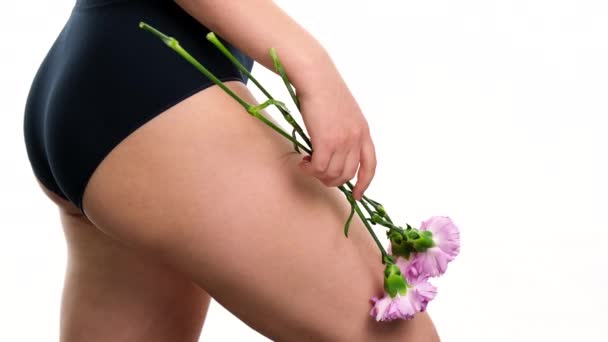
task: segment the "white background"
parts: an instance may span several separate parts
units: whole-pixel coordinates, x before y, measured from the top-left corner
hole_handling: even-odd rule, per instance
[[[428,308],[444,341],[607,341],[605,309],[608,305],[608,259],[606,255],[608,194],[607,126],[608,104],[608,4],[604,1],[559,0],[463,1],[281,1],[277,3],[326,45],[369,120],[378,155],[377,175],[368,193],[384,203],[397,221],[416,224],[432,215],[449,215],[462,231],[462,252],[443,277],[434,281],[440,293]],[[74,1],[59,0],[4,1],[0,5],[0,27],[2,34],[0,73],[1,103],[0,147],[1,151],[0,203],[2,209],[0,259],[0,341],[49,341],[57,339],[60,297],[67,255],[57,210],[36,185],[26,155],[22,132],[23,106],[34,73],[67,18]],[[213,301],[201,339],[208,341],[267,341]],[[257,64],[253,72],[279,99],[288,99],[278,78]]]

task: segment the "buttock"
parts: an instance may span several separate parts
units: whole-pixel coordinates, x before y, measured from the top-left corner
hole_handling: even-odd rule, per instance
[[[50,190],[73,203],[82,211],[82,198],[87,182],[96,168],[114,147],[139,127],[182,100],[214,84],[189,63],[151,34],[139,28],[138,23],[143,20],[174,38],[222,81],[240,81],[247,84],[247,76],[240,71],[204,37],[210,31],[172,1],[156,0],[78,0],[69,18],[41,64],[29,91],[24,118],[24,135],[29,159],[36,178]],[[226,47],[251,71],[254,61],[248,56],[219,37]]]

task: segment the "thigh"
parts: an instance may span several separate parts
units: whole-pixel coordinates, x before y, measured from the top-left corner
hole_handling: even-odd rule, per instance
[[[271,338],[281,340],[402,340],[409,337],[414,341],[436,340],[433,325],[425,312],[412,321],[375,322],[369,314],[371,296],[382,294],[382,266],[379,251],[361,223],[355,219],[347,240],[341,230],[350,209],[339,191],[301,174],[296,165],[301,156],[294,152],[289,142],[253,117],[217,86],[212,86],[182,101],[140,127],[112,150],[94,172],[85,190],[83,204],[87,216],[103,231],[135,249],[152,253],[189,276],[221,304],[254,329]],[[251,103],[255,100],[243,83],[234,80],[225,84]]]
[[[143,341],[156,342],[175,341],[194,342],[198,340],[211,297],[185,275],[151,256],[123,245],[100,231],[76,209],[73,214],[61,208],[60,213],[68,249],[68,259],[61,306],[61,319],[60,340],[65,342],[80,341]]]

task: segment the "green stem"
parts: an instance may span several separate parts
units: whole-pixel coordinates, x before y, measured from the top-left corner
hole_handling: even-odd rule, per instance
[[[393,223],[393,222],[389,215],[388,216],[388,212],[387,214],[386,211],[384,216],[388,222]]]
[[[296,139],[295,139],[288,133],[268,119],[263,115],[254,109],[248,109],[248,112],[259,119],[272,128],[280,134],[301,148],[305,151],[310,154],[312,154],[312,151],[307,147],[303,145]]]
[[[349,238],[348,237],[348,229],[349,231],[351,221],[355,211],[356,201],[353,197],[352,194],[353,193],[345,192],[348,201],[351,206],[351,210],[347,219],[344,226],[344,231],[345,237]]]
[[[370,216],[371,217],[374,213],[369,207],[363,200],[360,200],[361,203]],[[352,184],[350,182],[346,182],[347,185],[351,191],[352,192],[354,188]]]
[[[366,210],[370,216],[374,213],[364,201],[360,200],[360,202]]]
[[[297,140],[296,134],[296,130],[295,127],[292,131],[292,138],[295,140]],[[294,144],[295,151],[298,153],[300,153],[299,149],[297,144]]]
[[[367,200],[370,204],[378,205],[382,205],[380,203],[374,200],[367,197],[368,196],[363,195],[363,198]]]
[[[382,205],[380,203],[369,198],[363,194],[362,199],[366,201],[377,211],[379,211],[378,208],[378,206]],[[384,208],[384,212],[385,212],[384,216],[387,220],[388,222],[393,223],[393,222],[387,212],[386,213],[386,208]]]
[[[193,57],[183,48],[180,45],[178,41],[174,38],[166,35],[159,31],[153,27],[143,22],[139,22],[139,27],[152,33],[162,40],[165,44],[175,51],[192,64],[201,72],[207,77],[219,86],[244,107],[246,109],[251,106],[242,99],[231,90],[227,87],[216,77]]]
[[[310,154],[312,154],[312,150],[303,145],[282,129],[262,115],[259,111],[270,103],[265,103],[258,106],[251,105],[242,99],[227,87],[216,77],[185,50],[180,46],[178,41],[174,38],[166,35],[144,22],[140,22],[139,27],[152,33],[162,40],[166,45],[175,51],[193,65],[214,83],[220,87],[238,102],[252,115],[256,117],[283,136]],[[382,263],[392,262],[392,258],[386,251],[372,229],[358,205],[358,201],[355,201],[355,210],[380,250],[382,255]],[[342,184],[338,188],[348,197],[349,192]]]
[[[381,218],[381,221],[374,221],[374,222],[390,229],[401,233],[404,232],[404,229],[400,227],[398,227],[393,224],[392,223],[385,220],[383,219],[385,218]]]
[[[230,89],[224,85],[222,81],[220,80],[202,65],[182,47],[176,39],[166,35],[149,25],[143,22],[139,22],[139,27],[152,33],[163,41],[168,46],[189,62],[194,66],[215,84],[222,88],[227,93],[243,106],[247,111],[247,112],[256,117],[277,132],[310,154],[312,154],[312,150],[303,145],[286,132],[264,116],[259,113],[259,107],[265,105],[256,106],[249,104],[241,98]]]
[[[377,202],[368,198],[367,196],[363,195],[361,200],[360,201],[360,202],[364,207],[371,217],[373,214],[373,212],[368,206],[365,202],[368,202],[377,212],[379,211],[378,206],[381,204]],[[393,223],[392,221],[386,212],[386,208],[384,211],[385,211],[384,217],[389,221],[387,222]],[[354,188],[351,182],[350,181],[346,183],[351,190],[351,192]]]
[[[385,264],[386,258],[390,258],[389,254],[388,254],[375,234],[372,228],[367,221],[363,213],[358,205],[355,205],[355,211],[361,219],[363,223],[375,242],[380,250],[382,257],[382,263]],[[342,185],[337,187],[347,196],[348,190]],[[359,204],[358,201],[355,201],[355,204]]]
[[[225,47],[213,32],[209,32],[206,37],[209,41],[217,47],[241,72],[245,73],[248,77],[260,90],[269,100],[275,100],[271,95],[249,71],[246,67],[242,65],[238,59]],[[313,148],[310,141],[302,129],[288,111],[284,108],[277,106],[277,107],[285,119],[298,133],[309,147]],[[289,85],[288,90],[291,95],[293,91]],[[296,105],[299,111],[299,103],[296,101]],[[272,56],[272,49],[271,50],[271,58]],[[280,73],[282,71],[276,70]],[[280,77],[283,77],[282,73]]]
[[[271,47],[270,54],[272,59],[274,63],[275,70],[279,73],[289,93],[292,100],[298,109],[300,111],[300,105],[299,100],[296,95],[293,89],[285,71],[282,65],[279,60],[278,56],[275,49]]]

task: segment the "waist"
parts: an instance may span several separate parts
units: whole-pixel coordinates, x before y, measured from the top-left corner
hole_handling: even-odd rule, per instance
[[[107,4],[116,3],[114,2],[130,1],[128,0],[76,0],[75,7],[79,8],[82,7],[93,7],[102,6]]]
[[[74,8],[78,9],[99,7],[106,6],[114,4],[130,2],[147,2],[149,3],[166,1],[173,1],[171,0],[76,0]]]

